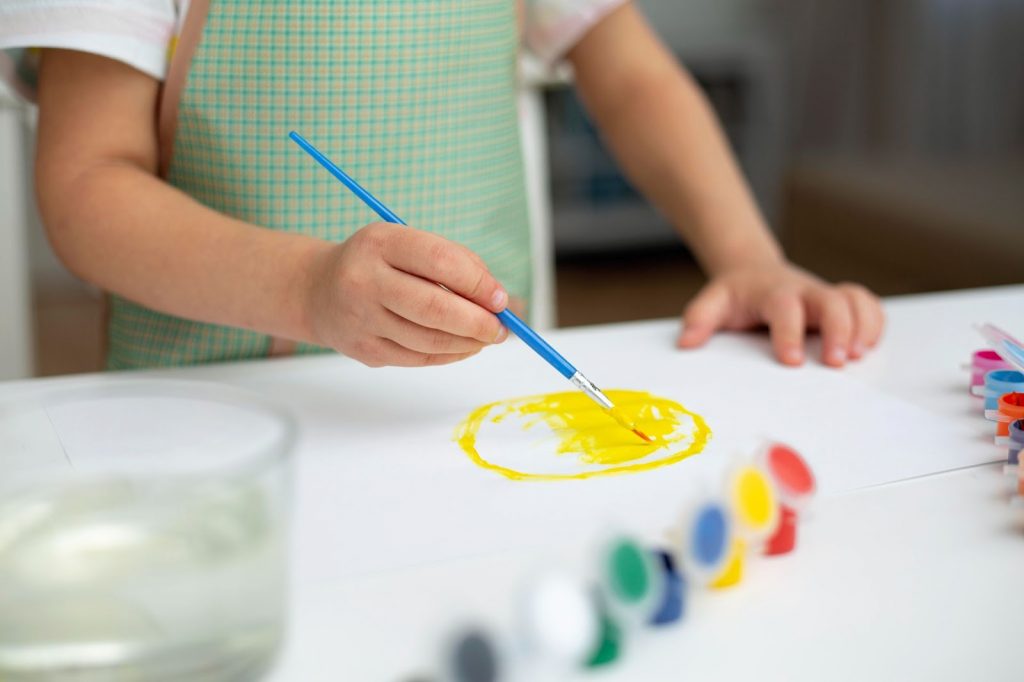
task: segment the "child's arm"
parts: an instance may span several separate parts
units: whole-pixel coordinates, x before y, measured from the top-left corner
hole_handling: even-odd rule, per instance
[[[805,326],[821,328],[825,363],[841,367],[848,357],[857,358],[878,341],[883,327],[883,314],[877,298],[855,283],[832,286],[788,263],[766,226],[736,166],[723,135],[705,98],[630,2],[625,4],[592,29],[567,55],[575,69],[577,88],[621,165],[646,195],[665,212],[686,238],[711,280],[684,312],[684,327],[678,342],[682,348],[703,344],[717,328],[741,329],[768,323],[777,357],[788,365],[802,363]]]
[[[159,85],[154,79],[116,61],[80,52],[47,50],[42,59],[39,93],[40,117],[36,173],[39,205],[53,248],[68,267],[86,281],[160,311],[186,318],[247,328],[277,336],[329,346],[372,366],[439,364],[459,360],[507,336],[494,314],[505,308],[507,295],[478,257],[464,247],[427,232],[383,223],[367,226],[341,244],[259,228],[211,210],[156,177],[157,151],[155,116]],[[433,282],[440,282],[459,295],[444,291]]]

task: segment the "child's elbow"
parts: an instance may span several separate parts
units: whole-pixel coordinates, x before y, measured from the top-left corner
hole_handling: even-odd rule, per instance
[[[37,162],[35,170],[35,197],[43,227],[48,241],[53,251],[62,264],[75,276],[86,281],[90,281],[90,271],[85,258],[86,247],[92,240],[90,233],[93,228],[85,202],[89,201],[88,186],[93,180],[90,176],[93,171],[68,172],[69,169],[55,169],[44,163]]]

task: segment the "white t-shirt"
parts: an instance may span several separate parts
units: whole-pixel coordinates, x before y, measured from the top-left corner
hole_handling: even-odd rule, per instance
[[[28,100],[34,100],[38,49],[46,47],[79,50],[118,60],[163,81],[190,0],[4,0],[0,6],[0,76]],[[613,9],[628,0],[521,0],[524,4],[523,42],[530,52],[548,64],[558,60],[591,28]]]

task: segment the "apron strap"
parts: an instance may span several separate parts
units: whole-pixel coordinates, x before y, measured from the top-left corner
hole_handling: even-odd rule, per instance
[[[209,8],[209,0],[192,0],[189,5],[178,41],[171,56],[158,107],[157,124],[159,159],[158,171],[160,177],[166,179],[170,164],[178,120],[178,108],[191,66],[191,61],[201,38]]]
[[[178,109],[191,66],[191,62],[203,33],[209,9],[209,0],[192,0],[189,5],[178,40],[168,66],[168,72],[162,88],[158,109],[157,125],[159,158],[158,169],[159,178],[167,179],[173,151],[178,119]],[[297,343],[289,339],[270,337],[268,356],[285,356],[295,354]]]

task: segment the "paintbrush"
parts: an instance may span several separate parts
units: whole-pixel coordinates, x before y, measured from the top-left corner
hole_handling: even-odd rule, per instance
[[[502,323],[562,375],[599,405],[619,424],[634,433],[645,441],[652,442],[652,438],[641,431],[619,411],[608,397],[559,353],[536,332],[510,310],[507,308],[496,315]],[[289,137],[385,221],[403,225],[407,224],[299,134],[291,131]]]

